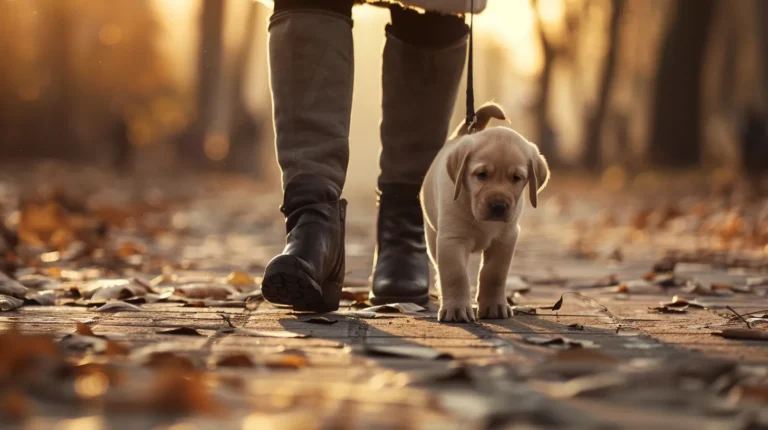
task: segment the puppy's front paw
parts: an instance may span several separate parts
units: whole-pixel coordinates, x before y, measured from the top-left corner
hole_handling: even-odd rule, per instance
[[[481,319],[507,319],[512,317],[512,310],[506,301],[501,302],[495,301],[487,302],[479,301],[478,306],[478,317]]]
[[[439,309],[438,316],[438,322],[446,322],[467,323],[475,321],[475,315],[470,303],[456,306],[445,304]]]

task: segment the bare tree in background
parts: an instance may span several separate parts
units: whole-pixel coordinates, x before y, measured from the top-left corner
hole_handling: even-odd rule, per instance
[[[556,147],[554,130],[549,117],[549,104],[552,75],[555,61],[557,54],[557,50],[547,35],[545,30],[543,21],[538,8],[539,0],[531,0],[531,6],[536,17],[539,40],[543,55],[543,64],[541,73],[539,77],[539,86],[534,107],[534,112],[536,124],[536,142],[541,152],[548,160],[550,164],[557,164],[558,160],[558,156]]]
[[[202,167],[209,164],[206,158],[204,149],[206,137],[212,124],[214,116],[214,106],[221,70],[225,0],[203,0],[200,17],[200,41],[198,53],[196,92],[196,117],[177,143],[178,153],[183,162],[198,167]]]
[[[602,150],[601,135],[602,127],[605,119],[610,95],[613,87],[617,58],[617,52],[621,43],[620,38],[621,22],[626,0],[612,0],[611,5],[612,9],[609,26],[608,39],[608,46],[600,82],[596,106],[588,115],[583,144],[585,150],[583,163],[587,168],[595,170],[602,167],[601,150]]]
[[[650,158],[653,163],[660,166],[675,167],[690,167],[698,165],[701,157],[702,127],[700,108],[702,101],[702,74],[704,59],[714,7],[714,0],[675,0],[675,15],[662,46],[656,85],[651,127]]]
[[[230,132],[229,140],[230,144],[230,150],[226,159],[226,165],[233,170],[246,173],[253,173],[261,162],[258,158],[259,150],[259,138],[261,129],[259,121],[254,117],[248,108],[245,98],[245,85],[248,77],[247,72],[256,35],[257,25],[261,7],[258,2],[253,1],[249,6],[244,35],[234,63],[232,93],[230,97],[232,105],[229,128]]]
[[[73,56],[73,43],[74,17],[70,10],[72,2],[52,0],[43,0],[41,4],[45,21],[45,36],[41,39],[44,49],[45,69],[50,78],[49,83],[42,92],[43,113],[39,120],[38,127],[42,133],[36,143],[41,146],[34,151],[53,157],[67,159],[76,155],[75,144],[76,91],[71,60]]]

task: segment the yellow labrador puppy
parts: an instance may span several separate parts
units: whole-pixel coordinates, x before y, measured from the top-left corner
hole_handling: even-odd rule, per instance
[[[549,177],[548,165],[536,146],[511,129],[500,127],[485,129],[491,118],[506,119],[502,110],[494,104],[486,104],[477,111],[476,133],[467,134],[467,124],[462,124],[435,158],[424,180],[421,197],[429,256],[437,272],[440,297],[439,322],[469,322],[475,320],[470,293],[470,280],[466,269],[470,253],[482,252],[477,295],[478,318],[509,318],[513,314],[507,303],[505,289],[508,272],[520,231],[519,221],[524,205],[524,190],[527,185],[532,206],[537,207],[537,195],[545,186]]]

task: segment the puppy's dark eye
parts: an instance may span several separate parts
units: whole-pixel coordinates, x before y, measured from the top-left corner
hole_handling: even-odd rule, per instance
[[[488,178],[488,173],[485,171],[481,171],[476,173],[477,178],[481,180],[484,180]]]
[[[514,183],[517,183],[523,180],[523,177],[519,175],[513,175],[512,178],[511,178]]]

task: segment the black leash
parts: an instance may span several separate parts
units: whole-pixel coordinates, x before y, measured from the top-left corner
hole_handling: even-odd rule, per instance
[[[466,100],[466,114],[467,132],[471,134],[474,130],[477,119],[474,107],[473,69],[473,28],[474,6],[474,0],[471,0],[470,4],[471,8],[470,13],[469,40],[469,45],[467,71]]]

